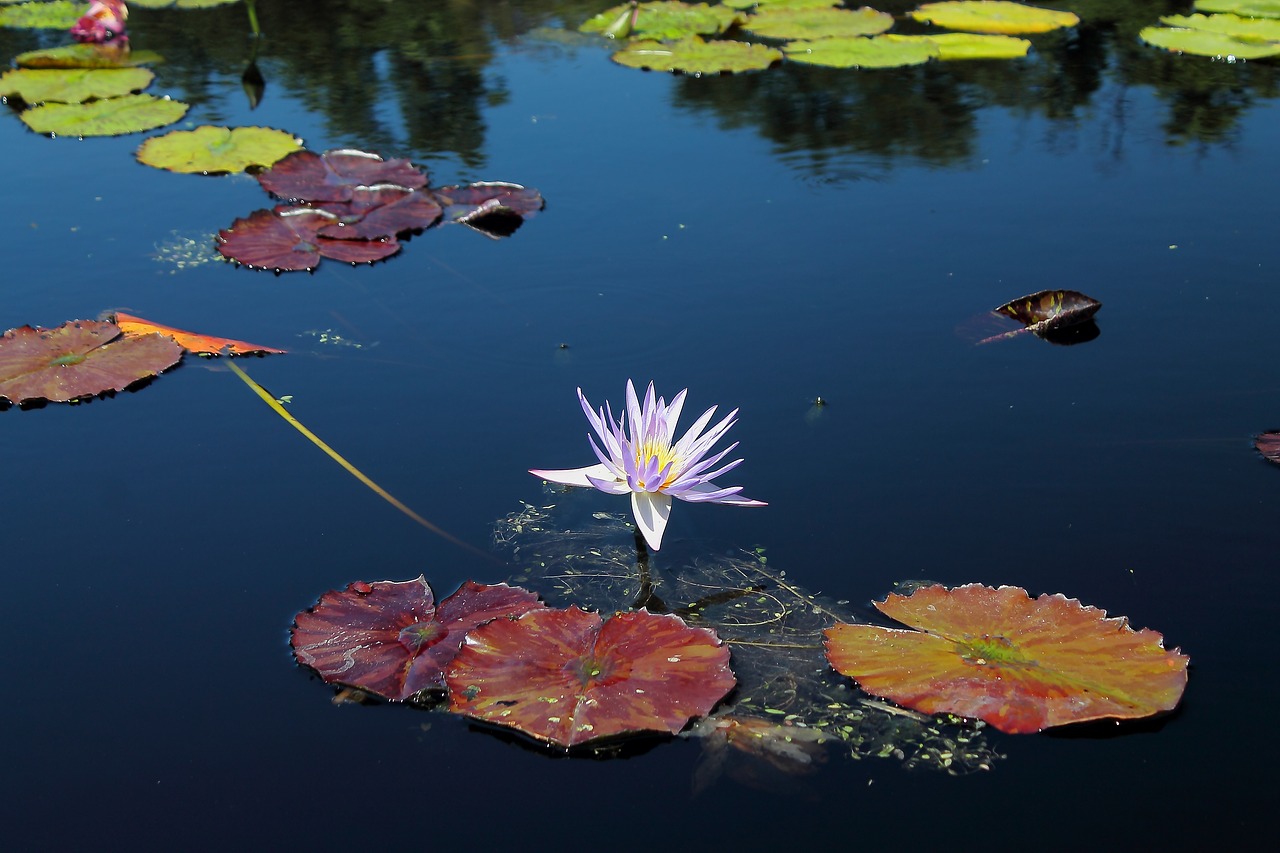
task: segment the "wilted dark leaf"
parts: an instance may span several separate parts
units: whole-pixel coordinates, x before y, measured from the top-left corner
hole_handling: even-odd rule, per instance
[[[389,183],[353,189],[350,202],[327,202],[322,209],[337,216],[337,222],[326,225],[319,230],[320,235],[336,239],[374,239],[394,236],[398,233],[427,228],[441,217],[442,209],[429,194]]]
[[[453,222],[469,222],[486,216],[504,214],[530,218],[544,207],[544,201],[538,190],[507,182],[479,182],[470,185],[435,188],[430,190],[444,210],[445,220]]]
[[[985,338],[978,343],[983,344],[1029,332],[1056,343],[1070,343],[1093,339],[1097,334],[1095,326],[1089,334],[1086,326],[1101,307],[1100,302],[1080,292],[1068,290],[1038,291],[995,308],[993,313],[1023,324],[1023,328]],[[1073,327],[1081,327],[1069,331]]]
[[[646,731],[676,733],[692,718],[707,714],[736,683],[729,666],[729,651],[710,629],[688,627],[678,616],[652,614],[644,610],[616,614],[606,621],[598,614],[573,607],[562,610],[534,610],[515,620],[495,620],[473,631],[446,674],[453,710],[566,747],[618,734]]]
[[[1258,435],[1255,439],[1255,446],[1265,459],[1280,464],[1280,431],[1270,431]]]
[[[0,337],[0,397],[16,403],[39,400],[65,402],[110,391],[119,391],[143,379],[151,377],[176,364],[182,358],[182,348],[169,338],[157,334],[134,338],[121,337],[121,329],[111,323],[81,320],[69,321],[54,330],[25,326],[10,330]]]
[[[453,659],[468,632],[487,621],[545,607],[532,592],[503,584],[483,585],[469,581],[436,608],[432,592],[423,576],[407,582],[351,583],[346,590],[326,593],[314,607],[297,615],[291,641],[297,661],[315,670],[326,682],[358,687],[394,701],[404,701],[427,689],[444,689],[443,667]]]
[[[339,240],[318,235],[319,230],[338,221],[336,216],[321,209],[301,207],[278,207],[273,210],[258,210],[246,218],[237,219],[231,227],[220,232],[217,248],[222,255],[250,267],[280,271],[310,270],[316,267],[322,257],[354,263],[371,262],[388,257],[400,249],[399,243],[393,238],[382,240]]]
[[[259,174],[257,178],[266,190],[283,199],[318,203],[351,201],[354,187],[380,184],[393,184],[414,189],[425,186],[427,176],[405,159],[384,160],[376,154],[352,149],[334,149],[321,155],[305,150],[295,152],[277,162],[269,169]]]

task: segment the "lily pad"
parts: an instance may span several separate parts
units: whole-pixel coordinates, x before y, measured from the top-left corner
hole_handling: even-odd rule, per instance
[[[320,229],[339,222],[337,215],[316,208],[279,206],[272,210],[257,210],[245,218],[237,219],[230,228],[219,231],[217,249],[225,257],[252,268],[269,269],[279,272],[315,269],[322,257],[354,263],[372,262],[386,258],[399,251],[400,245],[394,238],[379,240],[342,240],[319,236]]]
[[[1280,55],[1280,42],[1245,42],[1222,33],[1195,29],[1178,29],[1162,27],[1148,27],[1140,30],[1139,37],[1148,44],[1173,52],[1225,59],[1258,59]]]
[[[121,391],[133,384],[156,375],[177,363],[182,357],[182,348],[170,339],[158,334],[134,338],[123,337],[118,326],[105,322],[79,320],[67,322],[54,330],[25,326],[7,331],[0,339],[0,397],[17,404],[40,400],[67,402],[111,391]]]
[[[693,718],[707,714],[735,685],[727,649],[710,629],[690,627],[676,615],[655,615],[645,610],[620,612],[605,620],[597,613],[573,607],[562,610],[533,610],[514,620],[495,620],[473,631],[447,672],[452,710],[507,727],[566,748],[601,738],[644,731],[677,733]]]
[[[0,95],[16,96],[29,105],[50,102],[74,104],[97,98],[111,98],[146,89],[154,78],[154,73],[144,68],[104,68],[94,69],[77,68],[73,69],[12,69],[0,76]]]
[[[1108,618],[1104,611],[1058,594],[1031,599],[1023,588],[972,584],[949,590],[939,585],[924,587],[907,596],[892,594],[875,606],[891,618],[918,630],[839,624],[826,631],[828,659],[836,670],[855,679],[864,690],[925,713],[949,713],[979,718],[1008,733],[1028,733],[1063,724],[1107,718],[1128,719],[1148,716],[1175,708],[1186,686],[1188,658],[1177,650],[1165,650],[1160,633],[1147,629],[1134,631],[1123,617]]]
[[[424,576],[404,582],[351,583],[345,590],[326,593],[314,607],[297,615],[290,639],[297,661],[315,670],[325,681],[362,689],[393,701],[407,701],[426,691],[445,688],[443,669],[457,654],[467,633],[483,623],[502,617],[513,617],[544,606],[533,593],[503,584],[483,585],[469,581],[437,606]]]
[[[158,9],[162,8],[189,9],[206,9],[238,2],[240,0],[130,0],[132,5],[142,8]]]
[[[138,337],[155,333],[161,334],[172,339],[188,352],[207,355],[220,355],[224,353],[232,355],[265,354],[269,353],[282,354],[285,350],[249,343],[237,340],[208,336],[182,330],[156,323],[122,312],[115,312],[114,322],[127,337]]]
[[[1200,11],[1208,12],[1231,13],[1245,17],[1272,18],[1280,18],[1280,0],[1195,0],[1194,8]]]
[[[1280,431],[1270,431],[1258,435],[1255,439],[1255,447],[1262,456],[1269,461],[1280,464]]]
[[[269,166],[301,147],[303,141],[284,131],[262,127],[228,127],[202,126],[190,131],[176,131],[146,140],[136,152],[137,159],[145,165],[180,173],[239,173],[251,166]]]
[[[638,5],[635,23],[631,28],[631,36],[645,39],[666,40],[682,39],[692,35],[712,35],[722,33],[741,18],[738,12],[722,5],[692,4],[670,0],[658,0]],[[631,4],[623,4],[611,8],[587,20],[578,28],[582,32],[605,33],[620,17],[630,12]]]
[[[334,149],[321,154],[305,150],[297,151],[276,162],[272,167],[258,175],[259,182],[267,191],[283,199],[318,203],[351,201],[354,187],[388,183],[414,189],[427,185],[427,176],[405,159],[385,160],[377,154],[353,149]]]
[[[162,56],[154,51],[130,49],[127,43],[118,44],[76,44],[25,52],[15,58],[15,64],[21,68],[118,68],[157,64],[163,62]]]
[[[1088,324],[1097,330],[1090,321],[1101,307],[1100,302],[1080,292],[1068,290],[1054,290],[1039,292],[1015,299],[993,310],[994,315],[1008,318],[1023,324],[1023,328],[987,337],[977,343],[984,344],[1029,333],[1060,343],[1072,342],[1058,334],[1068,329]]]
[[[770,10],[783,9],[799,9],[828,8],[840,5],[840,0],[729,0],[720,4],[736,9],[745,10],[755,7]]]
[[[916,21],[933,24],[948,29],[970,32],[1004,34],[1030,34],[1046,32],[1065,27],[1072,27],[1079,23],[1078,16],[1070,12],[1055,11],[1002,0],[948,0],[948,2],[926,3],[910,13]]]
[[[487,216],[506,215],[527,218],[532,217],[544,207],[545,202],[538,190],[507,182],[478,182],[467,185],[432,188],[431,193],[444,210],[444,217],[447,221],[470,223]]]
[[[1164,16],[1160,18],[1161,23],[1174,28],[1187,28],[1219,33],[1246,41],[1261,41],[1280,42],[1280,20],[1274,19],[1241,17],[1234,14],[1216,14],[1210,15],[1194,14],[1189,16],[1179,15]]]
[[[942,33],[927,35],[901,35],[889,33],[883,37],[889,41],[902,42],[926,40],[937,46],[939,50],[938,58],[943,61],[983,59],[1012,59],[1026,56],[1031,45],[1029,40],[1003,35],[962,33]]]
[[[18,116],[35,132],[58,136],[84,137],[121,135],[155,129],[178,121],[188,110],[187,104],[165,98],[137,94],[79,104],[48,104],[25,110]]]
[[[894,23],[892,15],[866,7],[855,10],[830,8],[786,9],[765,7],[742,23],[743,28],[759,36],[782,39],[816,39],[836,37],[848,37],[880,34],[890,29]]]
[[[377,239],[429,227],[441,217],[442,207],[428,193],[392,184],[380,184],[375,186],[353,188],[351,201],[327,203],[322,209],[337,216],[337,221],[321,228],[318,233],[323,236],[338,239]]]
[[[783,46],[787,60],[815,65],[843,68],[888,68],[922,64],[940,56],[941,51],[938,45],[930,41],[920,40],[893,40],[884,35],[872,38],[862,37],[824,39],[791,42]]]
[[[613,61],[628,67],[661,70],[691,74],[709,74],[725,72],[739,72],[763,69],[782,59],[782,53],[774,48],[758,44],[751,44],[730,40],[704,41],[699,35],[672,42],[635,41],[612,55]]]
[[[38,28],[68,30],[74,25],[86,8],[84,4],[65,0],[49,0],[49,2],[29,2],[0,8],[0,26],[4,27],[37,29]]]

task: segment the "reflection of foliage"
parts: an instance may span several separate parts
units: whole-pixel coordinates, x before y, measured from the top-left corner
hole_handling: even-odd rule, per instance
[[[646,588],[638,572],[633,529],[625,515],[596,512],[585,519],[566,524],[566,516],[577,518],[578,494],[556,494],[556,504],[538,507],[529,504],[497,523],[494,543],[513,553],[517,583],[539,592],[553,607],[574,603],[607,612],[641,603],[682,616],[688,623],[714,629],[733,651],[732,665],[740,683],[725,709],[698,726],[693,734],[707,736],[719,731],[727,742],[781,767],[790,753],[792,770],[802,770],[811,763],[811,753],[795,744],[838,742],[854,757],[895,757],[911,767],[926,766],[956,774],[989,768],[997,756],[986,742],[981,725],[953,717],[933,717],[899,709],[865,696],[825,664],[822,631],[837,621],[858,621],[847,603],[810,593],[773,568],[760,552],[733,552],[714,556],[683,554],[677,541],[648,559],[651,586]],[[792,740],[780,734],[788,728],[797,732]]]

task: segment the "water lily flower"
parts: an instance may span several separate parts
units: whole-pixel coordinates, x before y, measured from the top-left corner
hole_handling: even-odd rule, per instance
[[[589,486],[614,495],[630,494],[636,523],[650,549],[659,550],[674,497],[684,501],[720,503],[742,506],[765,506],[764,502],[740,496],[742,486],[720,487],[711,480],[735,468],[744,460],[738,459],[715,470],[710,470],[737,446],[737,442],[708,457],[712,447],[736,421],[737,408],[704,433],[717,407],[708,408],[678,441],[674,441],[675,427],[687,395],[687,388],[675,396],[670,405],[656,395],[651,381],[641,407],[631,380],[627,381],[625,414],[615,422],[610,407],[594,411],[579,387],[577,394],[583,409],[600,442],[587,436],[600,463],[578,469],[558,470],[530,469],[530,473],[556,483],[575,486]]]
[[[70,30],[70,34],[79,42],[92,43],[105,43],[125,34],[125,22],[129,13],[124,0],[93,0],[86,12]]]

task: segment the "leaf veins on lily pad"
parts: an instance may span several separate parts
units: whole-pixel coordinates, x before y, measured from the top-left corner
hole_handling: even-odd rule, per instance
[[[318,265],[322,257],[354,263],[372,262],[386,258],[398,252],[401,245],[393,238],[378,240],[353,240],[329,238],[318,234],[321,229],[340,222],[336,215],[317,208],[278,206],[274,210],[256,210],[248,217],[235,220],[231,227],[219,232],[217,249],[223,256],[249,267],[279,271],[312,270]]]
[[[77,68],[73,69],[13,69],[0,76],[0,95],[16,96],[29,105],[47,102],[80,103],[93,98],[112,98],[144,89],[153,81],[154,73],[144,68],[101,68],[95,69]]]
[[[642,731],[677,733],[694,717],[706,715],[737,683],[729,667],[729,650],[710,629],[690,627],[676,615],[654,615],[645,610],[617,613],[605,621],[599,614],[574,607],[562,610],[534,610],[515,620],[495,620],[471,632],[447,673],[452,711],[516,729],[535,738],[567,748],[601,738]]]
[[[925,3],[910,13],[915,20],[949,29],[971,32],[1003,34],[1030,34],[1046,32],[1064,27],[1072,27],[1079,23],[1079,17],[1072,13],[1039,8],[1005,0],[947,0],[947,2]]]
[[[67,402],[111,391],[121,391],[133,384],[156,375],[177,363],[182,358],[182,347],[163,335],[149,335],[137,338],[123,337],[120,329],[113,323],[80,320],[70,321],[53,330],[26,326],[10,330],[0,337],[0,398],[19,404],[29,401]]]
[[[313,608],[298,614],[290,637],[296,660],[316,671],[325,681],[362,689],[394,701],[405,701],[426,690],[444,689],[443,668],[456,656],[466,634],[483,623],[503,617],[513,617],[545,606],[532,592],[505,584],[483,585],[468,581],[436,607],[432,591],[422,575],[412,581],[353,582],[345,590],[326,593]]]
[[[836,670],[855,679],[865,691],[928,714],[948,713],[982,719],[1007,733],[1029,733],[1055,726],[1104,718],[1133,719],[1171,710],[1179,703],[1187,681],[1188,656],[1164,649],[1160,633],[1147,629],[1134,631],[1123,617],[1107,617],[1104,611],[1058,594],[1031,599],[1021,587],[968,585],[949,590],[938,585],[921,588],[908,596],[892,594],[875,606],[884,614],[918,631],[866,625],[838,624],[826,631],[828,659]]]
[[[271,353],[282,354],[285,350],[249,343],[237,340],[208,336],[177,329],[150,321],[122,312],[115,312],[114,322],[127,337],[136,337],[157,333],[167,336],[176,342],[186,351],[198,354],[219,355],[226,353],[232,355],[265,354]]]
[[[164,98],[138,94],[77,104],[48,104],[25,110],[19,114],[20,119],[37,133],[76,137],[121,135],[155,129],[178,121],[188,110],[188,104]]]
[[[612,60],[627,67],[697,74],[708,74],[765,69],[782,58],[782,53],[774,48],[759,44],[749,44],[732,40],[704,41],[700,36],[693,36],[673,42],[634,41],[611,56]]]
[[[190,131],[173,131],[165,135],[148,139],[137,149],[136,156],[142,164],[179,173],[236,173],[245,171],[250,166],[270,166],[287,155],[301,148],[301,140],[284,131],[262,127],[229,127],[203,126]]]
[[[336,239],[375,239],[394,236],[399,233],[428,228],[441,217],[442,207],[428,193],[393,184],[379,184],[372,186],[353,187],[350,201],[326,203],[322,209],[336,216],[338,221],[326,225],[319,230],[319,235]]]
[[[321,154],[305,150],[291,153],[257,176],[258,180],[267,191],[283,199],[320,203],[350,201],[355,187],[379,184],[394,184],[413,189],[427,185],[427,176],[405,159],[385,160],[377,154],[353,149],[334,149]]]

